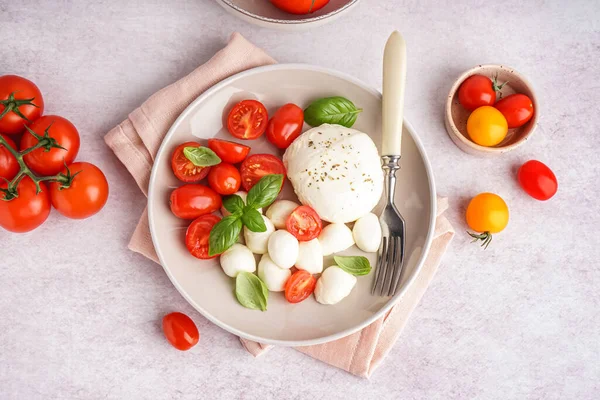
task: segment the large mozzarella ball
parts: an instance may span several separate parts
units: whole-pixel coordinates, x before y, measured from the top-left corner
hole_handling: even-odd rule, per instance
[[[337,266],[330,266],[323,272],[317,282],[315,290],[315,296],[317,301],[322,304],[336,304],[350,294],[357,281],[356,277],[346,272]]]
[[[285,287],[285,284],[291,275],[290,269],[285,268],[281,268],[273,262],[268,254],[264,254],[258,264],[258,276],[265,284],[270,291],[283,291]]]
[[[380,246],[382,235],[379,219],[374,213],[368,213],[357,220],[353,228],[353,238],[358,248],[365,252],[377,252]]]
[[[299,248],[298,240],[286,230],[278,230],[271,234],[268,243],[268,253],[273,262],[281,268],[291,268],[296,262],[298,258]]]
[[[299,242],[299,251],[298,258],[295,265],[298,269],[301,269],[313,274],[321,273],[323,269],[323,252],[319,240],[315,238],[313,240],[305,242]]]
[[[354,243],[352,232],[344,223],[333,223],[326,226],[322,231],[318,239],[322,248],[323,255],[326,256],[343,251],[352,246]]]
[[[244,245],[236,243],[220,255],[220,263],[223,270],[229,277],[236,277],[238,273],[243,271],[248,272],[254,272],[256,269],[256,261],[252,252]]]
[[[290,200],[277,200],[270,206],[266,212],[266,216],[272,221],[275,228],[280,229],[286,229],[286,221],[289,215],[300,205]]]
[[[247,192],[243,191],[239,191],[233,194],[238,196],[241,197],[244,202],[244,204],[246,204],[247,194]],[[221,212],[224,218],[232,214],[231,213],[225,209],[226,208],[222,206],[221,208]],[[257,210],[257,211],[262,214],[262,208],[261,208]]]
[[[266,232],[254,232],[249,229],[245,225],[243,229],[246,245],[253,253],[258,254],[266,254],[268,250],[267,246],[270,237],[273,232],[275,232],[275,229],[271,221],[265,216],[261,215],[262,218],[266,227]]]

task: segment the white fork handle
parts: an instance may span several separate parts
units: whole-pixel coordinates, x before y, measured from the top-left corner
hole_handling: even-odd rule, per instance
[[[403,37],[398,31],[394,31],[389,38],[385,46],[383,64],[383,85],[382,132],[383,136],[382,145],[382,156],[401,156],[401,143],[403,119],[404,100],[406,73],[406,45]]]

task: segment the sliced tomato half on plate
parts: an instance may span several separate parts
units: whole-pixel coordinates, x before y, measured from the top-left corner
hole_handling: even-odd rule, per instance
[[[242,162],[246,158],[250,151],[250,147],[237,143],[229,141],[218,139],[208,139],[208,147],[216,153],[222,161],[233,164],[236,164]]]
[[[213,214],[207,214],[197,218],[188,226],[186,233],[185,243],[188,250],[194,257],[201,259],[211,259],[217,256],[208,256],[209,238],[210,232],[216,223],[220,221],[219,217]]]
[[[299,270],[292,274],[285,285],[285,297],[288,302],[293,303],[298,303],[306,299],[314,292],[316,285],[316,278],[308,272],[303,270]]]
[[[254,100],[243,100],[235,105],[230,112],[227,119],[227,129],[234,137],[245,140],[250,140],[255,139],[263,135],[267,127],[268,121],[268,114],[264,105],[258,101]]]
[[[210,170],[210,167],[200,167],[193,164],[190,160],[186,158],[183,151],[185,147],[202,147],[199,143],[193,142],[186,142],[179,145],[172,154],[171,165],[174,175],[180,180],[187,183],[197,182],[207,176]]]
[[[263,176],[271,174],[283,174],[285,178],[286,171],[283,162],[275,156],[268,154],[254,154],[245,159],[240,168],[242,181],[242,185],[246,191],[249,191]]]
[[[315,210],[308,206],[299,206],[289,215],[286,221],[286,229],[300,241],[309,241],[318,237],[322,229],[322,221]]]

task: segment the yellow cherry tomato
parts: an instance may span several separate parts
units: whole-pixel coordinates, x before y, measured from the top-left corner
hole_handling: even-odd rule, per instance
[[[508,124],[506,119],[499,110],[490,106],[483,106],[474,110],[470,115],[467,121],[467,131],[471,140],[477,144],[489,147],[497,145],[506,137],[508,129]]]
[[[481,240],[483,246],[487,247],[492,239],[492,233],[497,233],[503,230],[507,226],[509,219],[509,212],[508,207],[504,200],[498,195],[491,193],[481,193],[474,197],[470,202],[467,208],[466,215],[466,220],[469,227],[477,233],[468,233],[474,238],[474,242]]]

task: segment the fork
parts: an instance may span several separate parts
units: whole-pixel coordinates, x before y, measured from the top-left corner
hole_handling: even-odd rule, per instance
[[[389,38],[385,46],[383,62],[382,142],[382,166],[385,176],[384,183],[387,203],[379,218],[382,231],[382,241],[379,249],[375,280],[371,292],[380,296],[393,296],[398,289],[404,260],[405,238],[405,222],[394,204],[394,200],[396,181],[396,172],[400,167],[401,141],[403,118],[404,94],[406,74],[406,44],[400,32],[394,31]]]

